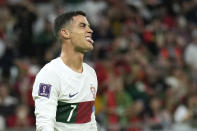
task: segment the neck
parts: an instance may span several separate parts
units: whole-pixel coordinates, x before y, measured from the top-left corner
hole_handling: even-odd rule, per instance
[[[68,48],[70,47],[66,45],[68,44],[62,44],[61,56],[60,54],[60,56],[64,63],[65,64],[69,67],[76,72],[77,72],[81,73],[83,70],[83,66],[82,68],[84,54],[83,53],[77,52],[73,49],[72,48]]]

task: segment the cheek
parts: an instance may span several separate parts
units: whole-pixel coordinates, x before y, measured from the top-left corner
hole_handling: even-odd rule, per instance
[[[76,37],[76,40],[77,44],[80,44],[84,42],[85,38],[80,34],[79,33]]]
[[[79,39],[81,40],[85,38],[84,33],[78,32],[74,32],[76,33],[72,33],[72,38],[76,40],[80,40]]]
[[[71,40],[74,45],[78,45],[79,46],[83,44],[86,39],[85,38],[84,32],[83,32],[79,30],[73,30],[71,36]]]
[[[80,34],[76,34],[72,39],[72,44],[75,46],[79,46],[83,45],[83,44],[85,40],[85,38]]]

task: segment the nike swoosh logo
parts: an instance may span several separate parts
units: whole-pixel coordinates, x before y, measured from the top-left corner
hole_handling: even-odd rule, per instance
[[[70,94],[69,92],[69,98],[71,98],[78,94],[78,92],[74,94]]]

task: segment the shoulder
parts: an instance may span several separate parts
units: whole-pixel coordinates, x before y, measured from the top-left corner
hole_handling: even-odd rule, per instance
[[[57,71],[56,71],[54,67],[55,67],[54,64],[55,64],[54,61],[56,59],[53,60],[45,65],[36,76],[33,87],[33,90],[34,94],[33,92],[34,96],[38,91],[38,87],[39,88],[43,87],[40,85],[46,85],[50,87],[55,87],[52,89],[58,89],[60,84],[60,78]]]
[[[57,70],[56,69],[58,64],[59,66],[58,62],[58,58],[52,60],[44,66],[39,72],[37,75],[37,77],[39,77],[46,76],[44,77],[48,76],[47,77],[51,76],[55,77],[57,74]]]
[[[90,73],[94,73],[95,74],[96,73],[93,67],[92,67],[86,63],[83,63],[85,69],[89,71]]]
[[[85,70],[86,74],[91,78],[94,78],[97,82],[97,76],[95,71],[94,68],[89,65],[85,63],[83,63]]]

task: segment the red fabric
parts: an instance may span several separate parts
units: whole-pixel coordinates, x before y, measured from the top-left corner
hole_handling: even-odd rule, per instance
[[[155,115],[155,116],[151,118],[152,123],[155,124],[159,124],[160,120],[159,122],[158,116]]]
[[[7,2],[7,0],[0,0],[0,5],[5,5]]]
[[[131,127],[128,128],[127,131],[143,131],[143,129],[141,127],[143,126],[143,122],[142,124],[143,120],[139,117],[134,117],[130,118],[130,120],[131,126],[133,125],[133,127]],[[136,127],[135,125],[136,123]],[[137,125],[138,124],[140,125]]]
[[[168,25],[166,26],[170,29],[174,27],[175,27],[175,19],[174,21],[173,17],[169,16],[167,16],[163,19],[163,23],[166,25]]]
[[[125,74],[123,73],[130,73],[131,72],[131,68],[129,64],[128,62],[127,64],[127,62],[123,60],[119,60],[116,64],[115,62],[115,71],[114,71],[117,76],[121,76]]]
[[[89,102],[85,102],[79,103],[77,111],[76,120],[75,119],[76,123],[86,123],[90,121],[91,119],[92,110],[94,103],[94,101],[87,101]]]
[[[15,92],[21,96],[24,95],[21,91],[20,87],[21,89],[21,83],[25,80],[22,80],[26,78],[25,77],[29,80],[28,86],[27,89],[28,87],[26,94],[24,94],[28,96],[26,96],[28,104],[30,107],[34,107],[34,102],[32,96],[32,91],[33,85],[35,78],[36,77],[31,75],[27,75],[25,76],[24,77],[24,78],[19,79],[15,82],[14,87],[13,87]]]
[[[107,69],[100,64],[98,62],[95,67],[96,72],[98,80],[99,85],[100,84],[106,81],[108,77]]]
[[[145,31],[143,35],[143,41],[144,39],[145,43],[149,43],[153,42],[154,38],[154,34],[150,31]]]
[[[182,55],[182,50],[180,48],[176,47],[175,49],[175,53],[176,57],[180,58]]]
[[[176,58],[180,58],[182,55],[182,51],[179,47],[175,47],[173,50],[173,52]],[[169,58],[169,52],[167,48],[162,48],[161,51],[161,55],[165,58]]]
[[[30,107],[34,107],[34,101],[32,97],[32,90],[34,81],[36,76],[33,75],[29,76],[30,81],[30,85],[31,89],[30,87],[27,93],[28,97],[27,95],[28,100],[28,104]]]
[[[5,37],[5,32],[4,34],[3,30],[0,29],[0,39],[4,39]],[[2,2],[4,1],[0,0],[0,6],[2,3],[1,2]]]
[[[161,55],[165,58],[169,58],[169,53],[167,49],[166,48],[162,48],[161,51]]]
[[[114,108],[114,110],[117,106],[114,92],[110,91],[109,91],[106,93],[107,97],[107,107],[110,108]],[[114,123],[112,124],[117,123],[118,123],[119,119],[118,121],[118,116],[114,113],[109,113],[108,118],[109,123]]]
[[[27,95],[28,100],[28,104],[30,107],[34,107],[34,101],[32,97],[32,89],[29,89],[27,93],[28,97]]]
[[[26,126],[31,127],[35,126],[34,125],[34,118],[32,116],[28,116],[27,121],[27,125],[24,125],[22,122],[21,124],[19,120],[18,120],[16,115],[13,115],[7,118],[7,127],[9,128],[24,127],[28,127]]]
[[[139,80],[143,81],[146,77],[145,71],[142,69],[140,69],[137,76],[137,80]]]

